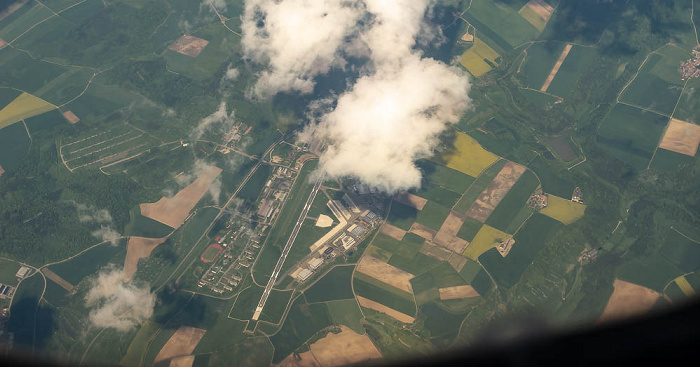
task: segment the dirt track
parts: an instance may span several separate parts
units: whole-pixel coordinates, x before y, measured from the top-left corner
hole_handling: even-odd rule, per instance
[[[564,61],[568,55],[572,47],[571,43],[566,45],[562,53],[545,81],[540,91],[545,92],[547,91],[554,78],[558,72]]]

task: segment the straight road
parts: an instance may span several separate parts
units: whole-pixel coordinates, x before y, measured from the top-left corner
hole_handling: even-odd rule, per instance
[[[298,219],[278,261],[271,275],[253,316],[251,320],[257,320],[259,317],[264,307],[268,297],[274,285],[288,254],[291,249],[294,242],[305,219],[320,188],[324,177],[320,177],[314,186],[310,195]]]

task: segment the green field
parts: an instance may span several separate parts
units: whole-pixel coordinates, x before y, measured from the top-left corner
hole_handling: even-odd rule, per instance
[[[22,92],[18,90],[6,87],[0,87],[0,109],[4,108],[7,105],[18,97]]]
[[[60,112],[59,110],[51,110],[51,111],[35,116],[25,119],[24,121],[27,127],[31,134],[34,134],[42,130],[46,130],[51,129],[57,126],[67,124],[67,121]]]
[[[453,313],[444,309],[435,303],[431,302],[421,306],[420,312],[426,316],[425,325],[433,338],[448,335],[454,337],[460,328],[462,321],[465,317],[467,313]]]
[[[675,230],[670,229],[667,234],[663,245],[659,251],[660,254],[665,257],[678,267],[682,272],[690,272],[700,269],[700,243],[692,240]]]
[[[690,122],[697,124],[700,124],[700,117],[697,112],[700,110],[700,79],[697,78],[688,80],[684,90],[679,99],[673,117],[683,121]]]
[[[641,285],[659,292],[663,292],[664,286],[677,277],[684,273],[665,258],[654,253],[653,255],[631,261],[624,264],[617,269],[617,277],[622,280]]]
[[[462,278],[468,283],[466,284],[471,284],[482,270],[481,266],[477,262],[469,260],[462,268],[459,273]]]
[[[614,157],[632,166],[638,170],[642,170],[646,168],[650,160],[668,121],[667,117],[618,103],[608,114],[603,121],[598,130],[598,143]]]
[[[538,90],[542,87],[546,79],[563,51],[565,44],[558,42],[539,42],[533,44],[527,48],[525,61],[520,69],[518,77],[526,87]]]
[[[503,258],[496,249],[491,249],[479,257],[479,260],[484,267],[493,277],[498,284],[505,287],[512,287],[520,278],[522,274],[532,262],[537,255],[544,246],[556,233],[563,225],[559,222],[546,216],[536,213],[529,219],[521,230],[514,235],[515,242],[507,257]]]
[[[537,176],[530,170],[526,170],[516,183],[501,201],[484,223],[504,232],[518,215],[522,208],[524,208],[529,197],[535,190],[539,184]]]
[[[284,314],[294,293],[293,290],[282,291],[273,289],[270,294],[262,311],[260,316],[260,320],[270,322],[274,324],[280,324]]]
[[[416,311],[415,305],[412,294],[389,285],[362,273],[357,272],[353,278],[353,287],[356,295],[364,297],[410,316],[415,315]]]
[[[354,266],[337,266],[325,275],[304,292],[307,302],[312,303],[332,301],[337,300],[350,299],[354,298],[351,282]]]
[[[272,362],[278,363],[298,348],[314,335],[323,329],[333,324],[327,308],[326,304],[322,303],[313,304],[309,305],[304,301],[304,297],[298,297],[294,302],[287,316],[281,329],[269,338],[272,343],[275,351]]]
[[[124,230],[124,236],[132,236],[152,238],[161,238],[166,236],[174,231],[174,229],[162,223],[147,217],[141,215],[139,207],[136,207],[130,211],[130,220],[125,229]]]
[[[435,300],[439,298],[439,292],[437,288],[436,281],[434,276],[431,272],[427,272],[414,277],[410,281],[413,291],[415,297],[416,303],[419,307],[431,301]]]
[[[27,118],[33,117],[52,110],[57,107],[37,97],[27,93],[22,93],[21,95],[0,110],[0,129]]]
[[[120,254],[125,253],[126,249],[123,240],[118,246],[114,246],[109,243],[102,244],[92,248],[77,256],[67,261],[56,264],[50,266],[49,269],[70,283],[76,285],[87,276],[96,273],[102,267],[108,264],[108,262]]]
[[[391,210],[386,222],[397,227],[408,231],[419,213],[417,209],[407,206],[396,201],[392,201],[391,206]]]
[[[426,226],[435,230],[439,230],[441,226],[444,221],[448,216],[450,212],[449,208],[442,206],[432,201],[428,201],[421,211],[418,214],[415,221]]]
[[[334,324],[343,325],[348,327],[359,334],[365,334],[365,331],[361,321],[363,317],[360,308],[355,299],[349,299],[347,300],[339,300],[328,302],[326,304],[331,319]]]
[[[424,238],[412,233],[406,233],[403,238],[395,248],[393,251],[393,254],[409,258],[413,257],[421,248],[425,240]]]
[[[677,70],[680,63],[690,58],[690,53],[677,47],[668,45],[655,53],[651,54],[633,81],[624,91],[620,97],[621,101],[637,106],[647,108],[668,115],[672,113],[683,89],[684,84]]]
[[[570,198],[572,195],[575,188],[574,184],[568,180],[561,177],[567,173],[568,171],[562,169],[556,172],[549,166],[543,157],[538,157],[527,166],[537,175],[540,180],[544,192],[547,193],[564,198]]]
[[[234,43],[229,31],[217,22],[203,28],[191,35],[210,41],[199,55],[195,58],[169,50],[165,52],[164,57],[168,66],[172,71],[186,76],[195,80],[203,80],[212,76],[221,69],[222,64],[228,59],[232,51],[231,46],[235,44],[237,46],[238,42]]]
[[[37,274],[23,280],[16,289],[11,309],[10,311],[12,315],[7,325],[7,330],[14,333],[14,339],[15,347],[25,351],[30,350],[37,341],[41,340],[45,341],[47,335],[42,335],[41,330],[36,329],[36,324],[39,311],[48,311],[45,307],[39,305],[40,299],[44,289],[44,280],[41,275]],[[46,332],[51,330],[42,330]]]
[[[396,254],[392,255],[388,262],[388,264],[392,265],[400,269],[415,275],[421,274],[439,263],[439,261],[420,252],[410,257],[407,257]]]
[[[514,48],[534,39],[540,31],[519,15],[516,10],[501,3],[493,0],[473,0],[467,13],[465,13],[464,18],[474,25],[478,32],[484,32],[482,25],[486,26],[500,38],[505,41],[510,48]],[[497,42],[498,45],[505,48],[502,42]],[[474,20],[478,20],[481,24],[475,24]],[[487,33],[488,37],[492,37],[492,35]]]
[[[471,218],[467,217],[464,222],[462,226],[457,234],[457,237],[461,238],[467,241],[472,241],[478,232],[481,227],[482,227],[483,223]]]
[[[543,110],[551,110],[556,106],[555,102],[559,101],[560,98],[552,95],[529,89],[521,88],[519,91],[529,102]]]
[[[21,265],[14,261],[4,259],[0,259],[0,283],[6,284],[12,286],[17,286],[18,280],[15,275],[19,269]]]
[[[140,327],[136,335],[132,341],[128,349],[126,354],[119,363],[121,366],[136,367],[140,366],[147,350],[148,345],[155,336],[157,332],[161,330],[161,325],[157,323],[147,320]]]
[[[462,213],[466,213],[474,202],[482,192],[491,182],[496,176],[507,162],[507,160],[501,159],[483,171],[471,185],[454,207],[454,210]]]
[[[655,153],[649,167],[653,169],[665,172],[669,172],[677,170],[682,166],[685,166],[693,162],[694,158],[690,156],[683,154],[678,153],[661,148],[658,148]]]
[[[238,193],[237,197],[252,203],[256,202],[262,191],[262,190],[272,171],[271,167],[267,165],[260,165],[257,169]]]
[[[568,98],[574,87],[580,79],[594,63],[598,55],[596,49],[592,47],[585,47],[574,45],[567,56],[547,90],[548,93],[556,95],[563,98]]]
[[[42,5],[37,3],[32,6],[26,5],[16,11],[20,13],[12,19],[8,18],[8,19],[0,23],[0,37],[8,42],[9,42],[24,33],[35,24],[43,20],[52,16],[53,14],[49,9]]]

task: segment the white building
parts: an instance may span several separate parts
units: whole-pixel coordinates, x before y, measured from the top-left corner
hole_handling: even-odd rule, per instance
[[[306,280],[313,274],[311,270],[307,269],[302,269],[297,276],[297,280],[301,282],[303,282]]]
[[[316,258],[314,259],[309,261],[308,264],[311,270],[315,270],[319,268],[323,263],[323,259],[321,258]]]

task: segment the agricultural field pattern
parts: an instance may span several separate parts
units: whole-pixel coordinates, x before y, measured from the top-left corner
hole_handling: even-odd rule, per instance
[[[0,0],[0,355],[72,365],[168,366],[331,366],[403,362],[476,347],[511,319],[535,317],[553,328],[611,325],[682,306],[700,291],[700,1],[452,0],[325,0]]]

